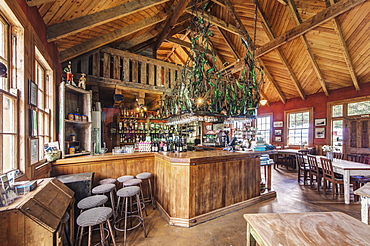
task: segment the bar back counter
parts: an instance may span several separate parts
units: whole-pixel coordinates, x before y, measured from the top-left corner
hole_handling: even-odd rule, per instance
[[[142,172],[151,172],[153,176],[155,198],[161,213],[170,225],[189,227],[256,203],[277,197],[274,191],[260,195],[260,183],[261,179],[259,154],[252,152],[243,153],[214,150],[210,151],[183,152],[179,153],[162,152],[158,153],[108,154],[61,159],[53,163],[52,176],[89,172],[95,172],[95,185],[100,179],[109,178],[117,178],[124,175],[136,175]]]

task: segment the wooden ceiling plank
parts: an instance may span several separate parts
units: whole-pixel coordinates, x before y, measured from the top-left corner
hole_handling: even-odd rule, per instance
[[[209,22],[219,27],[232,33],[237,35],[241,35],[237,27],[222,20],[217,17],[213,16],[214,15],[209,15]],[[199,11],[198,11],[191,9],[186,9],[186,12],[195,16],[197,15],[201,15],[202,13]]]
[[[171,37],[167,37],[166,39],[167,41],[181,46],[187,48],[191,49],[192,44],[189,42],[179,39]],[[208,49],[207,54],[212,54],[210,50],[209,51]]]
[[[293,39],[332,19],[337,16],[343,13],[364,2],[368,0],[342,0],[329,7],[303,22],[299,25],[289,30],[283,34],[256,50],[256,56],[259,57],[279,47]]]
[[[326,96],[330,95],[329,94],[327,86],[325,82],[325,80],[321,71],[313,54],[310,46],[304,34],[303,33],[300,37],[300,38],[302,42],[305,47],[306,53],[307,54],[315,72],[317,76],[321,87]],[[295,4],[293,0],[287,0],[288,6],[287,4],[289,14],[290,14],[296,26],[298,26],[302,22]]]
[[[136,0],[134,1],[130,1],[115,7],[104,10],[84,16],[68,21],[56,24],[48,27],[47,34],[49,42],[54,41],[85,30],[95,27],[132,14],[144,10],[153,6],[159,4],[169,1],[170,0]]]
[[[167,55],[165,59],[163,60],[167,60],[169,56],[170,57],[172,54],[172,52],[173,54],[178,46],[179,48],[179,45],[178,44],[174,44],[174,45],[171,50]],[[187,30],[185,34],[183,34],[180,38],[180,40],[183,40],[189,35],[190,31],[191,30]]]
[[[349,51],[346,43],[345,40],[343,32],[339,22],[336,17],[332,20],[334,27],[334,28],[338,38],[338,40],[341,46],[346,64],[352,80],[352,82],[356,90],[359,91],[360,89],[359,83],[357,77]],[[329,0],[329,5],[330,3],[332,5],[336,3],[332,0]]]
[[[181,63],[181,64],[183,67],[186,63],[185,59],[184,61],[183,59],[175,50],[173,53],[178,59]]]
[[[60,61],[63,62],[85,53],[92,50],[103,46],[114,41],[138,31],[147,27],[153,25],[162,21],[166,19],[167,15],[164,13],[142,20],[125,27],[100,36],[80,44],[74,46],[61,52],[60,53]]]
[[[37,6],[51,2],[55,2],[57,0],[31,0],[27,1],[28,6],[31,7]]]
[[[280,59],[284,65],[288,72],[288,74],[290,78],[295,86],[297,91],[302,99],[303,101],[305,98],[305,94],[293,70],[290,65],[285,56],[282,52],[280,48],[277,48],[276,51]],[[270,40],[273,40],[275,37],[274,33],[268,20],[265,15],[265,14],[260,5],[258,1],[259,0],[256,0],[257,8],[257,12],[259,13],[262,20],[262,25],[267,35]],[[271,78],[273,77],[270,74]]]
[[[184,12],[185,9],[190,1],[191,0],[181,0],[176,6],[173,13],[167,20],[164,26],[163,30],[160,34],[154,46],[154,53],[155,55],[156,51],[162,43],[167,37],[171,30],[174,26],[180,17]]]
[[[266,103],[269,107],[270,105],[270,103],[267,96],[266,95],[262,90],[259,90],[259,92],[263,99],[264,99],[268,102]]]
[[[240,18],[236,12],[232,4],[229,0],[223,0],[226,7],[230,13],[236,24],[236,26],[239,32],[239,35],[243,38],[250,48],[250,51],[254,51],[256,48],[256,47],[247,31]]]
[[[280,87],[273,77],[269,72],[267,68],[261,58],[259,58],[258,61],[263,68],[264,73],[268,76],[267,77],[273,86],[276,90],[280,99],[284,104],[286,103],[286,99]]]
[[[224,40],[233,54],[236,59],[240,60],[241,58],[241,57],[238,53],[231,40],[227,35],[224,30],[219,27],[217,27],[218,30],[221,34]]]
[[[146,42],[151,39],[155,38],[158,34],[160,32],[156,32],[155,31],[151,32],[148,32],[129,40],[126,42],[120,44],[116,47],[117,49],[128,50],[137,45],[138,44]]]

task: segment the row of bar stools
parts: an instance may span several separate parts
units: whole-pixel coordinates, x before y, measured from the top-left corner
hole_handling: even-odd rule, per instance
[[[117,180],[113,178],[105,178],[107,179],[103,179],[99,181],[100,186],[102,184],[116,184],[116,182]]]
[[[148,182],[148,188],[147,195],[149,198],[145,201],[143,201],[148,203],[151,202],[152,204],[153,209],[155,209],[155,205],[153,197],[151,182],[151,180],[152,174],[149,172],[142,172],[144,173],[137,174],[136,177],[138,179],[143,180],[141,181],[147,180]]]
[[[116,213],[121,215],[121,218],[115,221],[114,228],[119,231],[123,231],[124,233],[124,245],[126,245],[127,233],[127,231],[132,230],[136,228],[141,225],[143,229],[144,233],[144,236],[147,237],[142,210],[140,202],[140,195],[141,188],[137,186],[131,186],[127,187],[124,187],[118,190],[117,193],[118,198],[117,209]],[[138,218],[139,220],[137,224],[129,228],[127,226],[127,219],[130,218]],[[138,215],[133,215],[132,212],[132,198],[135,198],[136,200]],[[128,204],[130,198],[131,204],[130,203],[131,210],[131,215],[128,215]],[[119,214],[120,202],[121,198],[123,199],[121,209]],[[124,224],[123,228],[120,228],[120,222],[123,221],[124,219]]]
[[[92,189],[92,193],[96,195],[100,194],[104,194],[109,193],[111,205],[113,210],[113,215],[114,219],[116,218],[115,209],[115,205],[114,192],[116,189],[116,185],[114,184],[102,184],[97,186]]]
[[[113,231],[109,220],[113,213],[112,208],[108,207],[96,207],[87,210],[81,213],[77,218],[76,222],[81,229],[79,240],[79,244],[80,246],[82,241],[83,235],[84,227],[88,227],[88,246],[91,246],[92,236],[92,227],[98,225],[100,229],[100,237],[101,245],[106,245],[106,239],[104,235],[104,223],[106,223],[108,227],[109,232],[108,233],[108,237],[110,236],[112,240],[114,246],[116,245]]]

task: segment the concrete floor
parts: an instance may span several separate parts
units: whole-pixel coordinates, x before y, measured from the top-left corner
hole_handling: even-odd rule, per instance
[[[360,202],[354,202],[349,205],[344,204],[343,195],[339,195],[336,200],[332,200],[330,190],[325,196],[322,191],[319,195],[316,188],[297,184],[297,173],[292,171],[288,171],[283,167],[273,171],[272,185],[277,194],[276,199],[268,201],[233,212],[190,228],[185,228],[169,226],[161,216],[157,210],[152,210],[150,206],[148,208],[148,215],[145,219],[145,224],[148,235],[145,239],[142,229],[138,228],[133,231],[128,232],[127,245],[144,246],[151,246],[155,245],[166,246],[195,246],[237,246],[246,245],[246,223],[243,218],[243,214],[250,213],[277,213],[300,212],[339,211],[343,212],[360,220],[361,216],[360,211]],[[116,241],[118,245],[123,245],[123,233],[117,233]]]

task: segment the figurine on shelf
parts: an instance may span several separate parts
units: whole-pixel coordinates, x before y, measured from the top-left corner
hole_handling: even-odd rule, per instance
[[[65,71],[65,77],[66,83],[70,84],[74,86],[76,86],[76,85],[73,80],[73,76],[71,66],[71,62],[69,61],[68,65],[63,70],[64,73]]]
[[[82,73],[80,78],[79,80],[78,87],[84,89],[85,91],[86,87],[86,76],[85,78],[86,74],[84,73]]]

